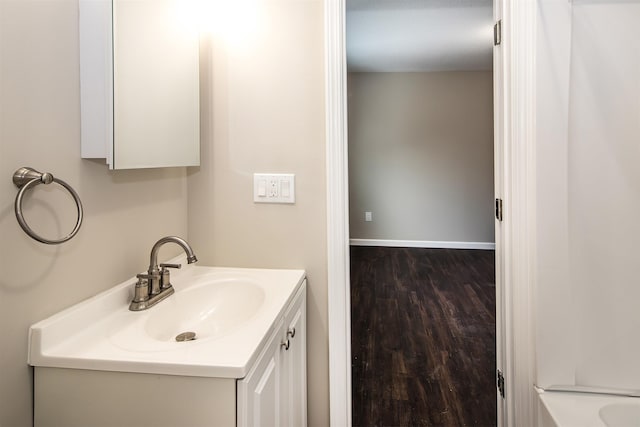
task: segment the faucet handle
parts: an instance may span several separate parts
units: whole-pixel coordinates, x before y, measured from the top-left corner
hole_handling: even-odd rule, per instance
[[[170,275],[169,268],[181,269],[181,264],[162,263],[158,265],[162,268],[160,275],[161,276],[160,283],[160,288],[165,289],[171,287],[170,279]]]
[[[134,296],[130,308],[137,304],[143,303],[149,300],[149,281],[152,276],[148,274],[137,274],[138,281],[135,285],[134,292]]]
[[[162,269],[171,268],[179,269],[181,268],[181,264],[166,263],[163,263],[159,264],[159,267],[164,268]]]

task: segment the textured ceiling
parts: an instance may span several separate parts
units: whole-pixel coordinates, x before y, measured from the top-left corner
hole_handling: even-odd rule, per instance
[[[347,0],[347,61],[349,71],[395,72],[418,71],[487,70],[492,69],[492,0]]]

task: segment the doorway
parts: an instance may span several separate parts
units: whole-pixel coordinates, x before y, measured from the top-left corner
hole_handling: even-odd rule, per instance
[[[456,4],[435,1],[377,2],[347,1],[348,108],[351,266],[353,405],[353,425],[400,424],[495,425],[495,275],[473,275],[479,271],[494,273],[493,164],[492,45],[492,1]],[[366,279],[362,271],[379,275],[376,279]],[[488,409],[483,412],[463,409],[480,406]],[[400,45],[390,46],[389,40],[398,40]],[[404,341],[412,344],[400,352]],[[469,28],[478,33],[469,38]],[[436,273],[448,269],[448,276]],[[376,48],[367,49],[365,40]],[[381,53],[381,45],[390,49]],[[376,304],[388,305],[386,310]]]
[[[494,48],[496,156],[496,196],[503,199],[504,219],[496,225],[497,338],[497,364],[504,374],[505,396],[498,399],[498,425],[533,425],[535,421],[535,392],[531,386],[533,382],[533,358],[535,353],[531,295],[534,279],[531,273],[535,259],[535,214],[529,201],[535,200],[535,125],[537,104],[531,101],[535,94],[537,73],[535,58],[537,15],[536,2],[522,2],[518,0],[496,0],[494,5],[495,21],[502,20],[501,46]],[[330,417],[332,426],[351,426],[351,350],[350,346],[349,247],[346,112],[345,13],[345,0],[325,1],[327,179],[328,313],[330,381]]]

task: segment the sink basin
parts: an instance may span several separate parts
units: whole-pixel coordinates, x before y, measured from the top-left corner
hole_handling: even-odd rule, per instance
[[[640,426],[640,404],[626,403],[617,403],[615,404],[609,404],[602,407],[599,412],[599,415],[603,422],[609,427],[623,427]]]
[[[206,282],[196,287],[175,294],[157,306],[150,314],[145,322],[144,329],[150,338],[164,342],[168,341],[174,342],[177,335],[184,332],[194,332],[196,340],[211,339],[230,333],[253,317],[265,300],[265,291],[257,284],[246,280],[228,279],[215,282]]]
[[[186,264],[182,256],[170,261],[183,264],[183,268],[172,273],[171,280],[175,293],[149,309],[134,312],[127,309],[133,296],[134,278],[33,325],[30,329],[29,348],[29,363],[33,366],[210,377],[243,378],[257,357],[257,350],[277,326],[278,320],[284,316],[283,311],[305,279],[304,270],[282,270],[206,267]],[[186,332],[195,333],[194,340],[178,342],[176,336]]]
[[[248,323],[259,314],[266,298],[265,290],[256,279],[205,275],[194,279],[190,286],[180,289],[179,285],[174,285],[176,292],[168,298],[157,305],[145,311],[135,313],[123,312],[111,323],[108,335],[111,343],[122,349],[140,352],[175,350],[180,346],[191,345],[218,338],[231,334]],[[195,334],[192,341],[176,341],[177,336],[186,332]]]

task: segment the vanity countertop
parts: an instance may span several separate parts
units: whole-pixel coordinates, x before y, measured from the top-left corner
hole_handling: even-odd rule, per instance
[[[182,269],[171,272],[171,282],[175,289],[175,293],[148,310],[133,312],[128,309],[133,293],[135,278],[130,279],[110,289],[35,324],[30,328],[28,362],[32,366],[224,378],[243,378],[257,357],[259,350],[275,329],[286,308],[306,278],[304,270],[252,269],[186,265],[185,258],[179,257],[170,261],[184,264]],[[196,340],[177,343],[175,336],[181,332],[195,332]]]

